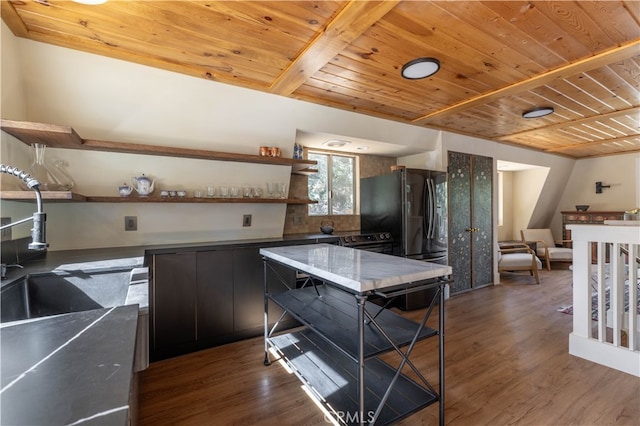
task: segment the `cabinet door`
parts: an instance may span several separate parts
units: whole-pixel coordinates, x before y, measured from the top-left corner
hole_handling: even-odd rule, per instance
[[[451,293],[455,293],[483,286],[493,282],[493,196],[493,159],[489,157],[477,156],[461,153],[449,152],[449,177],[449,257],[452,268],[453,283],[450,289]]]
[[[234,331],[260,330],[264,327],[264,265],[262,257],[259,253],[259,248],[234,249]],[[295,271],[272,263],[270,264],[291,288],[295,287]],[[271,268],[267,268],[270,292],[286,291],[286,287]],[[272,323],[277,320],[282,311],[278,306],[271,302],[269,306],[269,318]]]
[[[472,216],[472,226],[474,230],[472,237],[473,266],[472,271],[472,287],[477,287],[493,283],[493,255],[494,251],[493,238],[493,159],[488,157],[478,156],[472,156],[472,180],[471,184],[473,193],[471,206]]]
[[[472,280],[471,275],[472,268],[471,243],[472,234],[470,230],[472,226],[472,218],[470,206],[471,194],[470,176],[471,172],[471,160],[469,155],[450,152],[448,166],[449,214],[449,260],[452,271],[453,282],[450,288],[451,294],[470,289]]]
[[[155,255],[153,263],[153,280],[151,308],[151,323],[152,346],[156,354],[185,352],[181,348],[191,347],[195,344],[196,336],[196,319],[195,315],[196,303],[196,253],[169,254]]]
[[[197,303],[196,307],[197,329],[196,337],[198,342],[206,345],[207,341],[215,340],[217,337],[233,332],[233,300],[234,296],[233,279],[233,250],[216,250],[197,252]]]

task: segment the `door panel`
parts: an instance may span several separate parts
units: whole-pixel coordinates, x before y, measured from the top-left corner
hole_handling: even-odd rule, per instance
[[[196,295],[196,253],[167,254],[154,256],[154,263],[151,311],[152,342],[154,351],[159,353],[170,352],[180,352],[180,348],[193,346],[195,342],[196,319],[195,315]]]
[[[233,310],[234,288],[233,263],[233,255],[231,249],[197,252],[197,341],[204,341],[233,332]]]
[[[493,159],[488,157],[474,156],[472,159],[473,180],[472,184],[473,192],[473,209],[472,226],[475,230],[473,233],[472,243],[473,263],[473,274],[472,287],[482,286],[493,282],[493,242],[492,238],[493,234],[492,229],[493,219],[492,208],[493,204],[492,199],[493,191],[492,187],[493,165]]]
[[[464,154],[454,153],[449,153],[449,181],[448,185],[449,195],[449,259],[452,270],[453,283],[450,288],[451,294],[471,289],[471,233],[467,230],[471,228],[471,212],[470,208],[471,188],[469,181],[471,170],[470,156]]]
[[[451,293],[455,293],[468,290],[488,284],[493,283],[493,217],[492,212],[493,162],[492,158],[453,152],[449,152],[449,182],[449,263],[452,267],[453,277],[454,282],[450,289]]]

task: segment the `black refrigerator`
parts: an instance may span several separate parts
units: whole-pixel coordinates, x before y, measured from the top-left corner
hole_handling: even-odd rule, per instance
[[[401,169],[385,175],[360,179],[361,233],[378,232],[390,232],[394,240],[393,255],[448,265],[447,250],[447,173],[443,172],[418,169]],[[398,306],[402,309],[415,309],[425,306],[430,300],[432,294],[426,291],[405,295]]]

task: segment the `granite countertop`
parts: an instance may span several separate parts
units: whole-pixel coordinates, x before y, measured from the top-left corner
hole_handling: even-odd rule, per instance
[[[419,282],[434,278],[450,275],[452,271],[451,267],[427,262],[328,244],[264,248],[259,251],[263,256],[328,281],[350,291],[361,293],[377,290],[386,290],[406,284]]]
[[[0,335],[1,342],[2,372],[0,396],[0,424],[23,425],[76,424],[81,423],[111,425],[127,425],[129,413],[129,395],[132,377],[138,308],[134,305],[92,310],[35,320],[2,328]]]

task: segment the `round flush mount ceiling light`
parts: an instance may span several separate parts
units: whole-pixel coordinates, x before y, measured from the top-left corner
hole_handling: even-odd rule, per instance
[[[418,58],[408,62],[402,67],[401,74],[403,78],[415,80],[428,77],[436,73],[440,68],[440,63],[438,59],[425,57],[423,58]]]
[[[522,114],[523,119],[524,118],[537,118],[545,116],[553,113],[554,109],[551,107],[538,107],[527,111]]]
[[[342,140],[336,139],[332,139],[322,143],[323,146],[334,147],[332,148],[347,146],[345,145],[352,143],[349,141]]]

